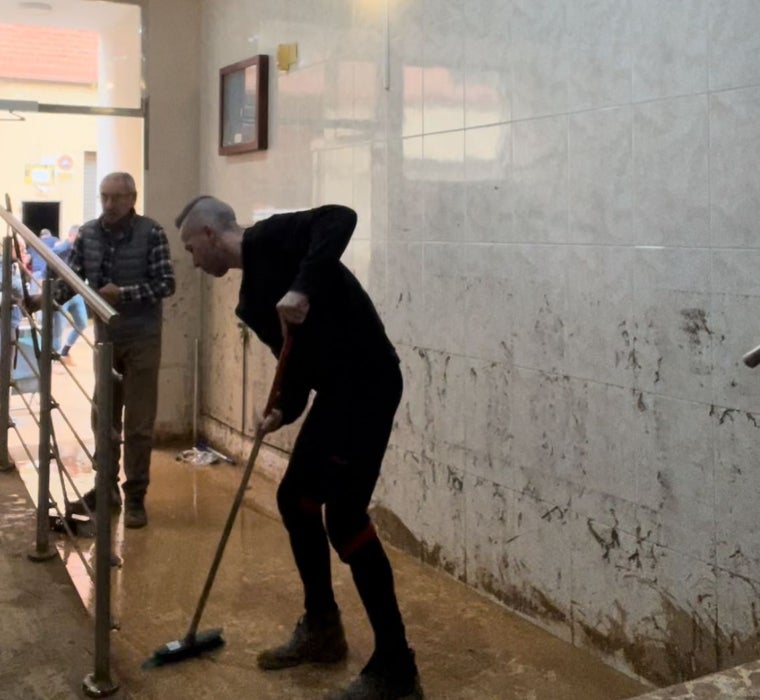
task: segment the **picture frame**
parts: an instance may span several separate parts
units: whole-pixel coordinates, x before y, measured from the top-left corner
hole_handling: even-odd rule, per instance
[[[268,136],[268,55],[258,55],[221,68],[219,74],[220,90],[219,113],[219,155],[230,155],[267,149]]]

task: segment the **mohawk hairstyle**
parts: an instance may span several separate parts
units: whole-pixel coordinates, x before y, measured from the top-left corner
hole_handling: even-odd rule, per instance
[[[174,223],[175,223],[176,228],[180,228],[185,220],[189,213],[198,202],[204,199],[212,198],[211,195],[200,195],[192,200],[187,204],[176,218]]]

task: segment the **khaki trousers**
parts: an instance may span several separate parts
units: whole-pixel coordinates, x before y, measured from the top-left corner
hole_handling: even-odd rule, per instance
[[[161,355],[161,334],[149,337],[113,343],[113,367],[122,377],[121,381],[114,380],[110,461],[113,469],[114,483],[118,484],[121,449],[121,436],[123,430],[124,458],[123,466],[124,478],[122,487],[126,497],[144,497],[150,481],[150,464],[158,394],[158,377]],[[92,429],[97,432],[97,402],[98,390],[97,378],[94,394],[95,402],[92,414]],[[97,454],[95,459],[96,467],[100,460]]]

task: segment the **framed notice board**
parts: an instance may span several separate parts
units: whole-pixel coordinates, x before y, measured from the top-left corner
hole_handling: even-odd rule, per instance
[[[268,55],[258,55],[254,57],[220,68],[219,138],[219,155],[227,155],[267,149],[268,113]]]

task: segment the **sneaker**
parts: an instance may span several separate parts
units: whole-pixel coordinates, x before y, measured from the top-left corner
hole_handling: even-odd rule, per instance
[[[80,499],[68,505],[68,515],[82,515],[87,516],[91,513],[94,513],[96,509],[96,490],[93,488],[82,496]],[[122,504],[122,498],[118,486],[114,484],[111,490],[111,508],[116,509],[120,508]]]
[[[306,663],[336,663],[346,658],[348,649],[343,626],[340,617],[340,613],[336,611],[320,621],[311,620],[306,613],[300,618],[289,641],[280,646],[263,651],[257,657],[258,667],[264,670],[276,670],[295,666]]]
[[[134,529],[141,528],[147,525],[147,515],[144,504],[144,496],[129,495],[126,500],[125,511],[125,517],[124,521],[125,527]]]
[[[72,367],[76,364],[73,359],[70,355],[66,354],[67,355],[60,355],[60,362],[65,365]]]
[[[419,676],[414,658],[414,652],[410,649],[408,654],[394,662],[383,660],[375,653],[361,672],[347,687],[327,696],[325,700],[420,700],[424,697]]]

